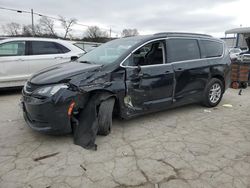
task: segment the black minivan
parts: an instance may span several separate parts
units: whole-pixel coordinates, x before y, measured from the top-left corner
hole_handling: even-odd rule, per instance
[[[24,86],[22,101],[25,120],[31,128],[42,132],[59,134],[64,133],[74,132],[83,121],[85,127],[96,122],[97,134],[106,135],[110,133],[112,122],[112,115],[116,114],[121,118],[126,119],[147,113],[154,112],[190,103],[201,103],[208,107],[214,107],[220,102],[225,90],[230,86],[230,58],[224,42],[208,35],[189,33],[160,33],[152,35],[130,37],[113,40],[96,48],[74,61],[58,65],[42,70],[31,77]]]

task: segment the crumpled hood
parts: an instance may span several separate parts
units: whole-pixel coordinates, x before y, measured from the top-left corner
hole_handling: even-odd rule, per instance
[[[90,64],[75,62],[67,62],[69,63],[65,63],[53,66],[42,70],[32,76],[29,80],[31,83],[39,85],[51,84],[61,82],[61,81],[69,79],[74,76],[80,74],[88,73],[92,72],[93,73],[94,72],[102,66],[100,65],[94,64]]]

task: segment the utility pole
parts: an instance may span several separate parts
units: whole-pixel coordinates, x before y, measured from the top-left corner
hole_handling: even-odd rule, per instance
[[[34,22],[34,18],[33,9],[31,9],[31,13],[32,25],[32,35],[34,36],[35,35]]]
[[[112,30],[110,26],[110,32],[109,30],[110,34],[110,39],[111,37]]]

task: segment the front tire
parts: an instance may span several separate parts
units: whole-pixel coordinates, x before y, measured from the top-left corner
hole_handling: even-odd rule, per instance
[[[207,107],[213,107],[217,106],[220,102],[222,98],[224,90],[224,86],[221,80],[220,80],[216,78],[212,78],[207,84],[204,91],[203,96],[203,105],[205,105]]]
[[[98,125],[99,123],[98,134],[101,135],[105,136],[108,135],[111,131],[112,123],[112,119],[113,111],[115,100],[114,98],[109,98],[101,103],[99,107],[98,118]]]

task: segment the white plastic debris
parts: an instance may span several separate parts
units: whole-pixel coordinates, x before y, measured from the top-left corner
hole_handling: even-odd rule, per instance
[[[204,112],[207,113],[211,113],[211,110],[206,110],[205,108]]]
[[[125,156],[129,155],[127,154],[129,153],[123,152],[121,153]]]
[[[228,108],[232,108],[234,106],[230,104],[224,104],[221,106]]]

